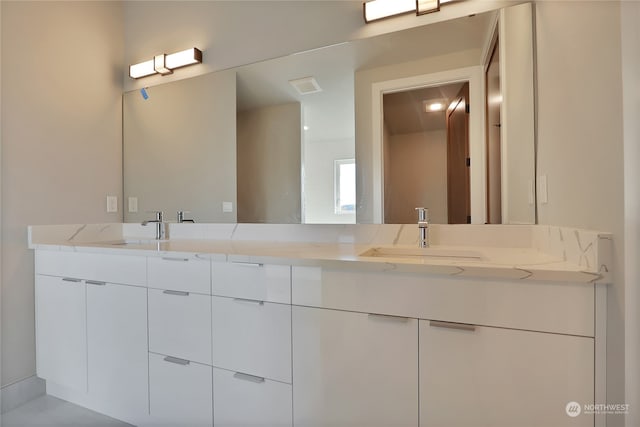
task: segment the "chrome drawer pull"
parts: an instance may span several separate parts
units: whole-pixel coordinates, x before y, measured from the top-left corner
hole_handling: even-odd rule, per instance
[[[377,319],[394,321],[405,322],[409,321],[410,318],[406,317],[378,314],[369,313],[368,316],[371,318]]]
[[[62,278],[62,281],[76,283],[80,283],[81,281],[81,279],[72,278],[68,278],[64,277],[66,278]]]
[[[100,286],[104,286],[107,284],[104,282],[100,281],[86,280],[85,283],[87,284]]]
[[[168,290],[164,290],[163,293],[165,294],[179,296],[189,296],[189,292],[183,291]]]
[[[263,264],[261,263],[242,262],[240,262],[242,261],[230,261],[235,265],[247,267],[252,267],[256,268],[263,267]]]
[[[468,331],[475,331],[476,327],[475,325],[469,324],[457,323],[437,321],[431,320],[430,322],[430,326],[435,327],[452,329]]]
[[[176,261],[185,262],[190,260],[187,258],[181,258],[167,257],[163,257],[160,259],[167,261]]]
[[[182,359],[170,356],[166,356],[164,359],[164,361],[171,363],[172,363],[185,366],[190,364],[190,361],[185,359]]]
[[[236,298],[232,299],[236,302],[245,303],[255,304],[260,305],[264,305],[264,301],[258,300],[247,299],[241,298]]]
[[[235,378],[255,383],[263,383],[265,382],[265,378],[247,374],[238,372],[237,372],[233,374],[234,378]]]

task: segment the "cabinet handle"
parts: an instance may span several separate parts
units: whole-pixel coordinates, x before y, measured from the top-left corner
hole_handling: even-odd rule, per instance
[[[247,374],[238,372],[235,372],[233,376],[235,378],[255,383],[263,383],[265,382],[265,378]]]
[[[167,261],[173,261],[186,262],[190,260],[187,258],[181,258],[167,257],[163,257],[160,259]]]
[[[377,314],[370,313],[367,315],[371,318],[379,318],[377,319],[396,321],[405,322],[409,321],[410,318],[407,317]]]
[[[164,361],[171,363],[172,363],[185,366],[190,364],[190,361],[185,359],[182,359],[170,356],[166,356],[164,359]]]
[[[81,281],[81,279],[72,278],[68,278],[64,277],[66,278],[62,278],[62,281],[76,283],[80,283]]]
[[[163,293],[165,294],[179,296],[189,296],[189,292],[184,291],[168,290],[164,290]]]
[[[435,327],[452,329],[468,331],[474,332],[477,326],[470,324],[457,323],[437,321],[431,320],[430,322],[430,326]]]
[[[85,283],[90,285],[105,286],[106,284],[105,282],[99,281],[86,280]]]
[[[236,261],[230,261],[234,264],[239,266],[250,267],[258,268],[263,267],[263,264],[261,263],[255,263]]]
[[[234,298],[233,300],[236,302],[243,303],[247,303],[260,305],[264,305],[264,301],[258,300],[247,299],[241,298]]]

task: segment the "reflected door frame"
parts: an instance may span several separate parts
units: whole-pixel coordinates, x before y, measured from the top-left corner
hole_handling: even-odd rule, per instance
[[[372,130],[373,202],[373,223],[383,223],[384,215],[383,124],[383,94],[452,83],[469,82],[470,115],[469,120],[469,146],[471,162],[470,170],[471,192],[471,224],[484,224],[486,220],[486,168],[485,137],[486,131],[485,106],[484,66],[475,66],[397,79],[372,83]]]

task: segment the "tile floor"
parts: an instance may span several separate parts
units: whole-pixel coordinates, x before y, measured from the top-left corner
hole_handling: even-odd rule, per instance
[[[114,419],[54,397],[45,395],[37,398],[5,413],[0,416],[0,423],[1,427],[28,427],[35,426],[64,427],[68,426],[83,427],[131,427],[131,425]]]

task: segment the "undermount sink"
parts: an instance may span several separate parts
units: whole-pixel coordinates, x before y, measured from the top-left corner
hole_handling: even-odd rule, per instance
[[[432,259],[455,260],[478,261],[482,260],[482,255],[476,251],[439,248],[429,247],[430,248],[392,247],[374,247],[360,254],[360,256],[367,257],[403,258],[408,259]]]

